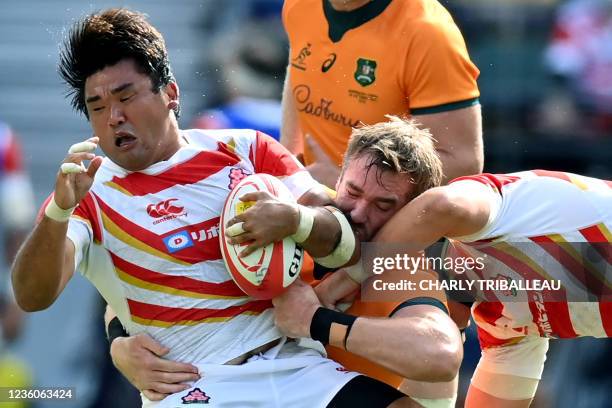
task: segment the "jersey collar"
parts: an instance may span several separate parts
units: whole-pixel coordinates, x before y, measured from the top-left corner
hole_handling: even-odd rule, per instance
[[[328,35],[332,42],[339,42],[347,31],[358,27],[364,24],[378,16],[385,10],[392,0],[380,0],[372,1],[357,9],[346,12],[341,12],[334,9],[328,0],[322,0],[323,4],[324,13],[329,26]]]

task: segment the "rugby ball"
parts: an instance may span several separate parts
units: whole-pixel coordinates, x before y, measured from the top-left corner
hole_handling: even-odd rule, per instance
[[[241,256],[240,253],[246,244],[237,245],[229,244],[225,235],[226,223],[234,217],[250,208],[256,202],[243,202],[239,198],[245,194],[253,192],[265,191],[283,201],[296,202],[289,190],[280,180],[273,176],[259,173],[248,176],[240,181],[232,190],[226,200],[220,219],[220,232],[219,236],[222,255],[227,268],[232,278],[242,291],[256,299],[270,299],[281,294],[298,277],[301,270],[304,254],[303,250],[292,238],[288,237],[283,240],[258,249],[246,257]]]

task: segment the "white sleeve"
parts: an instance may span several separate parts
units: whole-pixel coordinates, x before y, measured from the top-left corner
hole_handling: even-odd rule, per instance
[[[289,176],[282,178],[282,182],[286,185],[297,201],[303,194],[316,187],[323,189],[325,188],[316,181],[307,170],[303,169]]]
[[[487,201],[489,204],[489,216],[486,224],[481,230],[469,235],[457,237],[450,237],[458,241],[465,242],[473,242],[481,239],[490,238],[489,235],[499,214],[502,204],[502,198],[500,194],[488,186],[480,182],[473,180],[460,180],[449,185],[455,188],[460,188],[463,192],[467,191],[477,195],[486,197]]]
[[[93,234],[91,228],[86,221],[73,217],[71,217],[69,223],[67,238],[71,240],[75,247],[75,257],[74,261],[75,271],[78,271],[85,276],[85,271],[87,267],[87,256],[92,238]]]

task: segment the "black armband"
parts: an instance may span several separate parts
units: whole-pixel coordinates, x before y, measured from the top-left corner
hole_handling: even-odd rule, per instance
[[[325,345],[329,344],[336,347],[346,349],[346,341],[353,325],[357,317],[349,315],[329,309],[319,307],[316,311],[312,319],[310,326],[310,335],[313,339],[321,342]]]
[[[114,317],[109,323],[107,327],[107,338],[110,346],[116,338],[121,337],[129,337],[129,335],[126,331],[118,318],[119,317]]]

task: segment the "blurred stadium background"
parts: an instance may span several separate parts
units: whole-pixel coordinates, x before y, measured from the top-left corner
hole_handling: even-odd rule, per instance
[[[133,0],[128,2],[63,0],[1,0],[0,11],[0,120],[8,123],[21,138],[25,163],[34,186],[37,207],[51,191],[57,168],[69,145],[89,136],[88,123],[72,111],[56,71],[59,45],[68,25],[83,14],[111,6],[127,6],[147,13],[166,39],[175,74],[181,89],[182,126],[224,126],[229,119],[236,123],[255,123],[263,130],[274,133],[280,119],[279,101],[287,54],[286,42],[280,21],[281,0]],[[480,84],[486,154],[485,171],[507,172],[534,167],[570,171],[610,179],[612,175],[612,2],[608,0],[453,0],[440,0],[453,14],[464,34],[471,56],[481,71]],[[76,387],[77,400],[61,407],[126,407],[135,406],[132,392],[118,381],[108,361],[102,321],[102,304],[94,288],[78,275],[51,309],[26,316],[21,338],[0,353],[11,353],[26,361],[32,372],[34,385]],[[608,368],[612,360],[612,342],[584,339],[553,344],[534,407],[609,407],[612,390],[612,375]],[[467,382],[480,350],[472,332],[467,342],[462,377]],[[255,105],[259,112],[256,118],[242,118],[240,114]],[[58,403],[35,403],[31,407],[53,407]],[[8,279],[5,267],[2,280]]]

